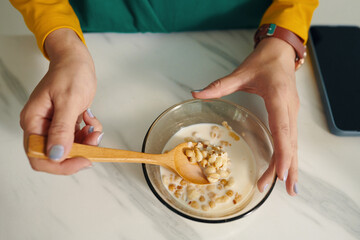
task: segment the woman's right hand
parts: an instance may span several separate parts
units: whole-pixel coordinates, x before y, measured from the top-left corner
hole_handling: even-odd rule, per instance
[[[44,160],[33,158],[29,159],[31,165],[34,170],[56,174],[67,175],[75,173],[81,169],[92,166],[89,160],[82,158],[65,159],[68,154],[74,141],[91,145],[98,145],[102,137],[102,125],[93,115],[90,110],[87,111],[95,95],[96,87],[96,79],[94,65],[92,59],[88,50],[78,37],[76,33],[70,29],[63,28],[54,31],[47,37],[44,46],[50,60],[49,70],[34,90],[22,111],[20,117],[20,124],[24,132],[24,145],[26,149],[28,137],[31,134],[47,136],[47,155],[50,160]],[[80,129],[80,124],[83,119],[86,126]]]

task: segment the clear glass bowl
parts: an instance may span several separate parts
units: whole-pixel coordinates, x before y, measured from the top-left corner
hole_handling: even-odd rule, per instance
[[[171,107],[165,111],[153,122],[146,135],[143,144],[142,151],[148,153],[161,153],[165,145],[172,136],[183,127],[199,123],[213,123],[221,125],[222,121],[227,121],[234,131],[245,140],[252,151],[255,159],[257,180],[269,166],[273,151],[273,143],[271,135],[267,128],[258,118],[245,108],[231,102],[219,99],[204,100],[196,99],[185,101]],[[186,218],[196,221],[210,223],[219,223],[232,221],[244,217],[262,205],[269,196],[276,182],[276,174],[274,173],[273,179],[271,185],[261,194],[255,184],[253,188],[253,194],[245,201],[246,203],[235,208],[230,212],[223,212],[214,214],[206,212],[201,212],[185,207],[171,195],[162,183],[159,166],[143,164],[143,171],[147,182],[154,195],[167,207],[174,212]],[[231,173],[236,175],[236,172]]]

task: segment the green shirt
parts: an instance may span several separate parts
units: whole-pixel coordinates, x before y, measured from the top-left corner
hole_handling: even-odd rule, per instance
[[[173,32],[184,31],[207,30],[235,29],[244,28],[255,28],[259,25],[261,18],[267,7],[271,4],[271,0],[69,0],[79,19],[83,32],[124,32],[128,33],[137,32]]]

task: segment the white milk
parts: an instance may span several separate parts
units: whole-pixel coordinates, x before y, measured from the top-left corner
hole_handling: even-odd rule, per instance
[[[211,191],[216,193],[219,196],[225,195],[226,191],[231,190],[235,193],[241,194],[241,201],[235,205],[233,202],[234,196],[230,197],[230,200],[225,203],[217,203],[215,208],[209,209],[208,211],[213,213],[220,211],[229,210],[245,202],[251,195],[253,190],[256,185],[256,168],[254,158],[250,148],[244,140],[244,139],[237,135],[239,138],[235,139],[234,135],[230,136],[230,132],[226,127],[208,123],[203,123],[199,124],[196,124],[180,129],[167,143],[163,150],[164,151],[169,151],[181,143],[185,142],[185,138],[193,137],[195,141],[202,141],[206,140],[210,141],[210,144],[219,146],[221,145],[220,141],[228,141],[232,146],[225,146],[224,151],[228,152],[231,164],[229,167],[231,174],[227,179],[233,177],[235,181],[234,185],[229,188],[218,189]],[[202,202],[198,201],[200,205],[206,205],[210,200],[207,194],[210,191],[206,190],[206,185],[198,185],[202,193],[206,200]],[[211,127],[217,126],[220,128],[221,136],[222,137],[214,139],[210,137]],[[168,179],[174,173],[165,168],[161,167],[160,171],[161,175]],[[180,202],[190,208],[189,201],[185,195],[180,199],[176,199]],[[168,189],[169,183],[179,184],[180,179],[163,182],[166,188]],[[175,193],[168,191],[173,195]],[[199,211],[203,211],[200,207]],[[213,185],[218,185],[218,182]]]

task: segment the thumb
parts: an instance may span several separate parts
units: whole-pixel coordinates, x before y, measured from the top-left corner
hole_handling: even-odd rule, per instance
[[[215,98],[220,98],[235,92],[239,90],[241,90],[242,82],[240,78],[232,75],[229,75],[225,77],[217,80],[213,82],[205,88],[201,90],[196,90],[192,91],[192,94],[194,98],[206,99]]]
[[[69,100],[66,103],[58,104],[55,103],[53,116],[51,124],[49,128],[48,134],[47,147],[47,154],[50,160],[59,162],[64,160],[69,153],[71,149],[72,145],[74,141],[74,136],[75,126],[78,116],[79,115],[74,107],[74,104],[71,104]]]

